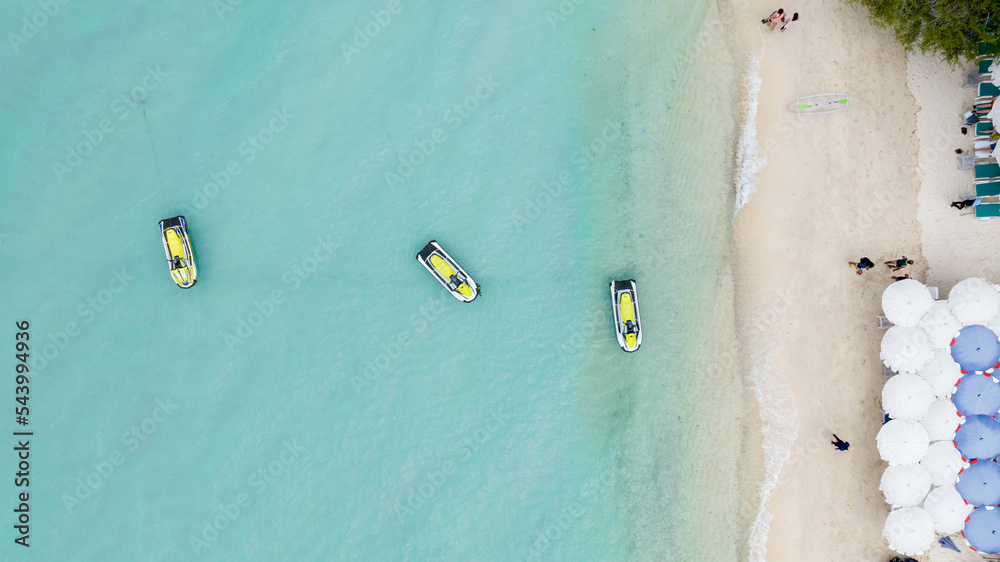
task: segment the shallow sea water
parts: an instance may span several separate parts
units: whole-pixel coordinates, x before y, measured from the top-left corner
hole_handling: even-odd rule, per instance
[[[183,7],[146,3],[61,6],[31,38],[0,55],[2,123],[0,251],[5,340],[13,345],[15,319],[31,321],[32,530],[30,555],[14,548],[12,560],[726,560],[745,559],[754,491],[746,476],[749,407],[734,336],[728,247],[733,207],[733,148],[738,122],[740,60],[712,35],[721,17],[713,3],[598,2],[579,3],[306,3]],[[184,292],[170,282],[155,223],[173,214],[185,214],[199,263],[199,284]],[[412,258],[434,237],[483,285],[483,297],[466,306],[449,297]],[[611,330],[608,282],[636,278],[645,337],[639,353],[622,354]],[[23,2],[7,7],[8,22],[34,17],[39,5]],[[16,492],[8,477],[0,488],[11,503]],[[10,509],[0,519],[12,542]],[[0,468],[16,466],[9,447]]]

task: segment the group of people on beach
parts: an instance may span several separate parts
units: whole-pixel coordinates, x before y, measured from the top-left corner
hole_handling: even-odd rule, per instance
[[[857,275],[862,275],[865,270],[873,269],[875,265],[868,257],[862,257],[856,262],[850,261],[848,265],[856,270]],[[885,264],[892,272],[896,272],[914,263],[914,261],[903,255],[901,258],[886,261]],[[895,275],[892,279],[896,280],[909,279],[909,274],[897,277]]]
[[[784,31],[794,26],[797,22],[799,17],[799,13],[794,13],[790,19],[781,7],[768,17],[761,20],[761,23],[769,26],[770,30],[773,31],[779,23],[782,24],[780,31]]]

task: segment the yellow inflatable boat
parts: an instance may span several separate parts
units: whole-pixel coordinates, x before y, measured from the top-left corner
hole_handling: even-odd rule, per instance
[[[436,241],[432,240],[417,254],[416,259],[457,299],[463,302],[470,302],[476,299],[479,293],[479,287],[463,268],[446,252],[440,246]]]
[[[177,216],[159,221],[162,240],[168,263],[170,274],[176,284],[180,287],[185,289],[194,286],[197,280],[197,269],[193,252],[186,226],[186,222],[184,216]]]

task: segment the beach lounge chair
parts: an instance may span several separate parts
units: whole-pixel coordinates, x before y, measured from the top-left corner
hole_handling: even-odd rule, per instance
[[[1000,177],[1000,164],[977,164],[975,167],[975,178],[978,179],[993,178]]]
[[[998,161],[993,156],[993,149],[991,145],[995,142],[980,138],[974,141],[973,153],[972,154],[975,158],[977,164],[994,163]]]
[[[984,140],[988,139],[994,129],[994,124],[990,121],[981,121],[976,123],[975,132],[975,140]]]
[[[992,96],[994,97],[1000,95],[1000,88],[992,84],[992,82],[980,82],[978,86],[978,96]]]
[[[973,113],[980,120],[988,120],[987,116],[992,108],[995,98],[989,97],[976,98],[973,108],[973,111],[968,113]],[[962,116],[967,123],[968,119],[964,113]]]
[[[1000,182],[981,182],[975,184],[976,192],[976,197],[989,197],[1000,196]]]
[[[977,96],[974,100],[974,107],[978,107],[980,106],[987,105],[991,106],[996,98],[991,96]],[[989,109],[988,109],[982,114],[988,113]]]
[[[978,72],[981,74],[990,74],[989,66],[993,63],[993,58],[988,58],[979,61],[978,66]]]
[[[997,50],[996,46],[985,42],[981,42],[978,46],[978,52],[979,56],[990,56],[996,54]]]
[[[1000,202],[995,204],[982,204],[975,207],[975,210],[977,219],[985,219],[1000,218]]]
[[[879,329],[886,329],[891,328],[893,324],[889,321],[888,321],[887,317],[882,315],[878,315],[877,318],[879,322]]]

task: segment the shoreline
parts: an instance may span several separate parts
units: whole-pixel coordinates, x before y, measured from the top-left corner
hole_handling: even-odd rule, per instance
[[[753,124],[765,163],[756,176],[756,193],[735,213],[732,250],[740,344],[743,349],[755,350],[748,385],[756,392],[766,465],[761,484],[761,503],[755,527],[748,554],[749,560],[794,561],[809,553],[823,553],[823,559],[884,561],[893,556],[880,532],[889,509],[877,487],[884,467],[873,444],[879,425],[881,366],[878,356],[881,334],[874,317],[881,312],[880,297],[892,274],[880,262],[903,254],[917,261],[907,272],[921,280],[927,267],[921,249],[922,227],[917,220],[918,178],[917,104],[908,87],[907,58],[890,32],[872,27],[863,9],[831,0],[820,0],[795,8],[803,13],[799,25],[785,32],[764,30],[757,113]],[[863,98],[861,106],[825,115],[794,115],[784,105],[798,96],[843,91]],[[846,264],[864,255],[881,267],[859,278]],[[833,432],[856,444],[850,455],[838,454],[828,443]],[[774,8],[753,2],[762,14]],[[877,65],[865,54],[879,53]]]

